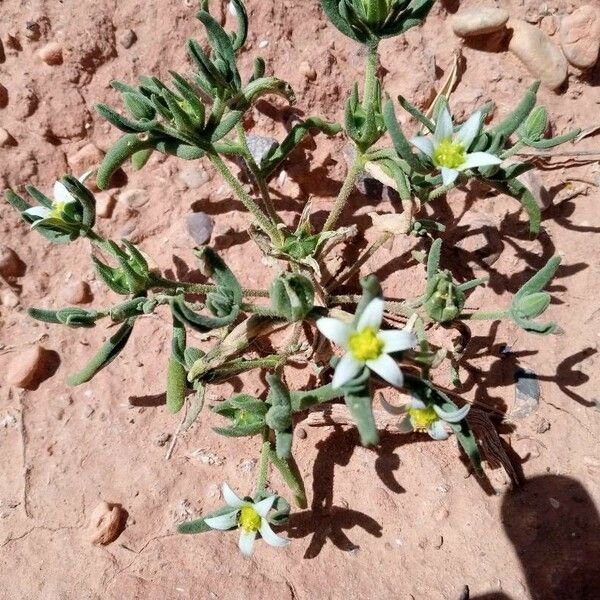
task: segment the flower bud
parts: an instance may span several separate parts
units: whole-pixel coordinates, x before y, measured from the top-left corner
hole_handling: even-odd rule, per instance
[[[272,305],[275,310],[291,320],[295,321],[303,319],[312,309],[314,305],[314,289],[309,279],[303,275],[295,273],[282,273],[272,283],[270,289],[270,296]]]
[[[448,272],[441,272],[433,278],[429,284],[427,294],[427,298],[424,305],[429,317],[435,321],[442,323],[453,321],[460,315],[465,303],[465,295],[453,283],[451,276]]]

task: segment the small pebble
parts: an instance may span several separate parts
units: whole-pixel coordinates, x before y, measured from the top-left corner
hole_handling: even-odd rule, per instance
[[[202,212],[189,214],[186,218],[186,223],[187,229],[190,235],[198,245],[204,245],[210,240],[214,226],[214,220],[209,216]]]
[[[542,30],[537,27],[516,19],[510,19],[507,26],[513,31],[509,44],[509,50],[517,56],[534,77],[538,78],[547,87],[551,89],[558,89],[565,81],[568,74],[568,67],[567,62],[562,52]]]
[[[89,303],[93,298],[89,284],[87,282],[79,280],[66,284],[61,291],[61,299],[67,304],[82,304]]]
[[[143,207],[149,200],[149,195],[147,191],[143,189],[131,189],[133,190],[128,190],[120,194],[118,198],[119,202],[126,204],[130,208],[136,210]]]
[[[296,436],[300,439],[306,439],[307,435],[307,433],[305,429],[301,427],[298,427],[296,430]]]
[[[130,49],[137,40],[137,35],[133,30],[129,29],[120,34],[118,38],[119,44],[126,49]]]
[[[262,136],[254,134],[249,134],[247,137],[247,141],[249,149],[256,163],[260,166],[266,154],[278,146],[278,142],[274,138]]]
[[[75,176],[78,177],[82,175],[90,169],[96,169],[102,161],[104,157],[104,153],[93,143],[89,143],[67,158],[68,165]]]
[[[436,535],[433,540],[433,544],[434,548],[439,549],[442,547],[444,540],[443,541],[443,536],[439,535]]]
[[[557,499],[550,497],[549,499],[550,505],[553,507],[551,508],[557,509],[560,507],[560,503]]]
[[[100,545],[105,545],[110,543],[116,539],[122,531],[125,517],[125,513],[120,505],[112,504],[105,502],[101,502],[93,509],[90,519],[90,539],[93,544]]]
[[[0,275],[6,278],[21,276],[23,269],[23,265],[15,251],[11,248],[1,243],[0,244]]]
[[[105,191],[95,195],[96,201],[96,215],[102,218],[111,218],[116,202],[114,193],[109,191]]]
[[[540,394],[540,389],[539,382],[536,375],[532,370],[519,368],[515,372],[515,401],[509,415],[511,419],[520,420],[525,419],[537,410],[539,406]]]
[[[308,81],[313,81],[317,78],[317,74],[314,68],[307,61],[303,61],[299,67],[299,71]]]
[[[259,42],[259,48],[262,49],[266,48],[269,44],[268,40],[263,40]]]
[[[83,414],[85,418],[89,418],[95,413],[95,409],[91,406],[90,405],[86,405],[83,410]]]
[[[437,509],[436,509],[433,514],[433,518],[438,522],[445,520],[449,516],[449,512],[445,507],[441,507]]]
[[[162,432],[157,435],[155,439],[155,442],[157,446],[162,447],[166,445],[170,440],[171,439],[171,435],[170,433]]]
[[[468,37],[488,34],[503,29],[509,18],[509,14],[505,9],[490,7],[482,7],[475,10],[463,10],[454,15],[451,19],[452,28],[454,33],[461,37]]]
[[[561,21],[560,36],[563,51],[568,61],[573,65],[581,69],[587,69],[593,67],[597,62],[600,49],[600,11],[590,5],[585,5],[578,8],[570,15],[565,16]]]
[[[20,299],[12,290],[8,289],[9,290],[2,290],[0,293],[0,305],[5,306],[8,308],[14,308],[19,305]]]
[[[61,45],[55,42],[50,42],[43,47],[37,52],[42,61],[49,65],[53,66],[62,64],[63,60],[62,48]]]
[[[10,385],[25,389],[33,389],[46,378],[48,366],[47,355],[48,351],[39,345],[35,345],[17,354],[8,365],[6,373],[6,382]]]
[[[196,167],[190,167],[180,171],[177,176],[180,181],[189,189],[197,189],[202,186],[206,179],[204,174],[202,170]]]

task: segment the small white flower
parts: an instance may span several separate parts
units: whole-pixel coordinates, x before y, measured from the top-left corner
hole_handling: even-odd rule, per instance
[[[434,440],[444,440],[448,438],[449,434],[444,423],[457,423],[464,419],[470,410],[470,403],[454,411],[449,412],[445,411],[438,406],[434,404],[427,405],[419,399],[415,397],[411,397],[411,401],[408,405],[401,407],[396,407],[390,404],[381,396],[381,401],[382,405],[387,412],[396,415],[403,414],[405,415],[398,425],[398,430],[402,433],[409,433],[415,431],[426,431]]]
[[[455,182],[460,172],[477,167],[496,165],[502,162],[500,158],[487,152],[467,152],[480,130],[484,114],[480,111],[474,112],[458,131],[454,134],[453,121],[446,105],[440,112],[437,119],[433,138],[419,136],[412,139],[411,143],[429,157],[434,165],[441,170],[444,185],[450,185]]]
[[[271,546],[282,547],[289,544],[289,540],[275,534],[268,523],[267,516],[277,498],[276,494],[256,503],[240,499],[225,482],[222,488],[223,496],[227,505],[231,507],[232,511],[219,516],[206,518],[204,522],[213,529],[220,530],[228,530],[237,526],[240,530],[239,547],[242,554],[249,556],[252,552],[257,533]]]
[[[415,335],[406,330],[380,330],[384,309],[384,300],[376,297],[366,306],[355,327],[336,318],[325,317],[318,319],[316,324],[320,332],[326,337],[347,351],[337,365],[332,382],[332,388],[339,388],[354,378],[365,365],[389,383],[400,388],[404,382],[402,372],[390,353],[407,350],[415,345],[417,341]]]
[[[25,215],[33,216],[39,218],[32,224],[32,228],[40,224],[42,220],[53,218],[61,219],[67,206],[78,202],[75,198],[60,181],[55,181],[53,188],[52,208],[41,206],[36,206],[23,211]],[[83,184],[93,170],[89,170],[77,179]]]

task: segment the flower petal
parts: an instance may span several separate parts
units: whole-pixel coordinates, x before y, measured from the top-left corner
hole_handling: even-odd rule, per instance
[[[459,174],[459,171],[455,169],[451,169],[446,167],[441,167],[441,171],[442,175],[443,183],[446,186],[452,185],[456,180]]]
[[[422,410],[427,409],[428,405],[416,396],[412,396],[411,399],[411,408]]]
[[[282,547],[287,546],[290,542],[290,540],[277,535],[271,528],[268,522],[262,518],[261,523],[259,530],[262,538],[270,545],[276,547]]]
[[[80,183],[84,184],[85,182],[94,171],[93,167],[92,169],[90,169],[77,178]]]
[[[229,530],[237,525],[238,514],[238,510],[231,511],[232,512],[214,517],[205,518],[204,521],[210,528],[217,530]]]
[[[332,388],[336,389],[342,386],[354,378],[361,371],[362,364],[353,357],[350,353],[346,353],[337,364],[332,382]]]
[[[278,496],[274,495],[266,498],[257,503],[253,505],[254,510],[263,518],[265,518],[272,507]]]
[[[461,127],[456,135],[456,139],[460,141],[463,145],[465,150],[467,151],[480,131],[482,120],[482,111],[475,111]]]
[[[382,354],[376,359],[367,361],[366,363],[368,367],[386,381],[394,386],[399,387],[403,386],[403,375],[396,361],[387,354]]]
[[[223,483],[222,487],[222,491],[223,497],[227,505],[237,509],[241,508],[243,506],[248,505],[248,503],[240,499],[233,491],[227,483]]]
[[[468,404],[454,411],[445,411],[438,406],[434,404],[433,407],[434,410],[439,417],[445,421],[451,423],[457,423],[464,419],[468,413],[472,405]]]
[[[37,206],[30,208],[23,211],[25,215],[38,217],[43,219],[49,217],[52,211],[49,208],[41,206]]]
[[[443,440],[448,439],[449,435],[444,426],[442,420],[437,420],[429,427],[427,431],[431,438],[437,440]]]
[[[410,416],[408,415],[407,415],[398,423],[397,428],[399,433],[411,433],[414,431]]]
[[[393,415],[398,415],[405,414],[407,410],[407,405],[399,406],[395,406],[389,403],[381,393],[380,395],[380,401],[385,411]]]
[[[459,168],[459,170],[463,170],[485,166],[495,165],[499,164],[503,161],[498,157],[489,153],[483,152],[475,152],[467,155],[465,161]]]
[[[358,321],[357,328],[356,326],[357,331],[361,331],[367,327],[371,327],[376,330],[379,330],[383,318],[384,306],[384,300],[381,298],[374,298],[364,309]]]
[[[75,201],[75,199],[67,189],[60,181],[56,181],[53,187],[53,200],[56,202],[66,203],[70,203]]]
[[[439,144],[442,140],[453,137],[453,122],[447,105],[444,106],[438,115],[434,136],[434,145]]]
[[[417,136],[409,141],[422,152],[431,158],[434,152],[434,145],[431,139],[426,137],[421,136]]]
[[[316,325],[320,332],[327,338],[343,348],[346,348],[348,343],[348,338],[353,328],[348,324],[338,319],[329,317],[324,317],[317,320]]]
[[[384,342],[383,352],[388,353],[406,350],[414,346],[417,342],[416,336],[411,332],[404,330],[388,330],[386,331],[380,331],[377,336],[381,340]]]
[[[249,557],[252,553],[253,548],[257,533],[256,531],[252,532],[247,532],[240,528],[239,548],[242,554]]]

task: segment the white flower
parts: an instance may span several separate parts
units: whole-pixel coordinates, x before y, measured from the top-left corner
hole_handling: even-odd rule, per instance
[[[240,530],[239,547],[242,554],[249,556],[252,552],[257,533],[271,546],[282,547],[289,544],[289,540],[281,537],[273,532],[267,520],[267,516],[277,498],[276,494],[256,503],[240,499],[225,482],[222,488],[223,496],[227,505],[231,507],[232,511],[222,515],[203,519],[207,526],[217,530],[228,530],[237,526]]]
[[[410,142],[430,158],[433,164],[441,170],[444,185],[450,185],[455,182],[460,172],[477,167],[496,165],[502,162],[499,157],[485,152],[467,152],[480,130],[484,114],[480,111],[474,112],[458,131],[454,133],[452,118],[446,105],[438,115],[433,139],[421,136],[413,138]]]
[[[394,415],[405,414],[404,418],[400,422],[397,429],[402,433],[409,433],[415,431],[426,431],[434,440],[444,440],[448,438],[449,434],[444,423],[457,423],[464,419],[470,410],[470,403],[454,411],[448,412],[434,404],[427,405],[419,399],[413,396],[409,404],[402,407],[396,407],[390,404],[381,396],[381,403],[385,410]]]
[[[24,210],[24,214],[39,218],[32,224],[32,228],[40,224],[42,220],[53,218],[62,219],[63,215],[67,206],[77,203],[76,199],[60,181],[55,181],[53,189],[52,207],[37,206]],[[89,170],[77,179],[83,184],[93,170]]]
[[[403,384],[402,372],[390,353],[406,350],[414,346],[417,341],[415,336],[408,331],[402,330],[381,331],[380,328],[383,317],[384,307],[384,300],[376,297],[366,306],[355,327],[338,319],[327,317],[319,318],[316,324],[320,332],[326,337],[347,351],[336,366],[331,388],[339,388],[354,378],[365,365],[385,380],[398,388]]]

